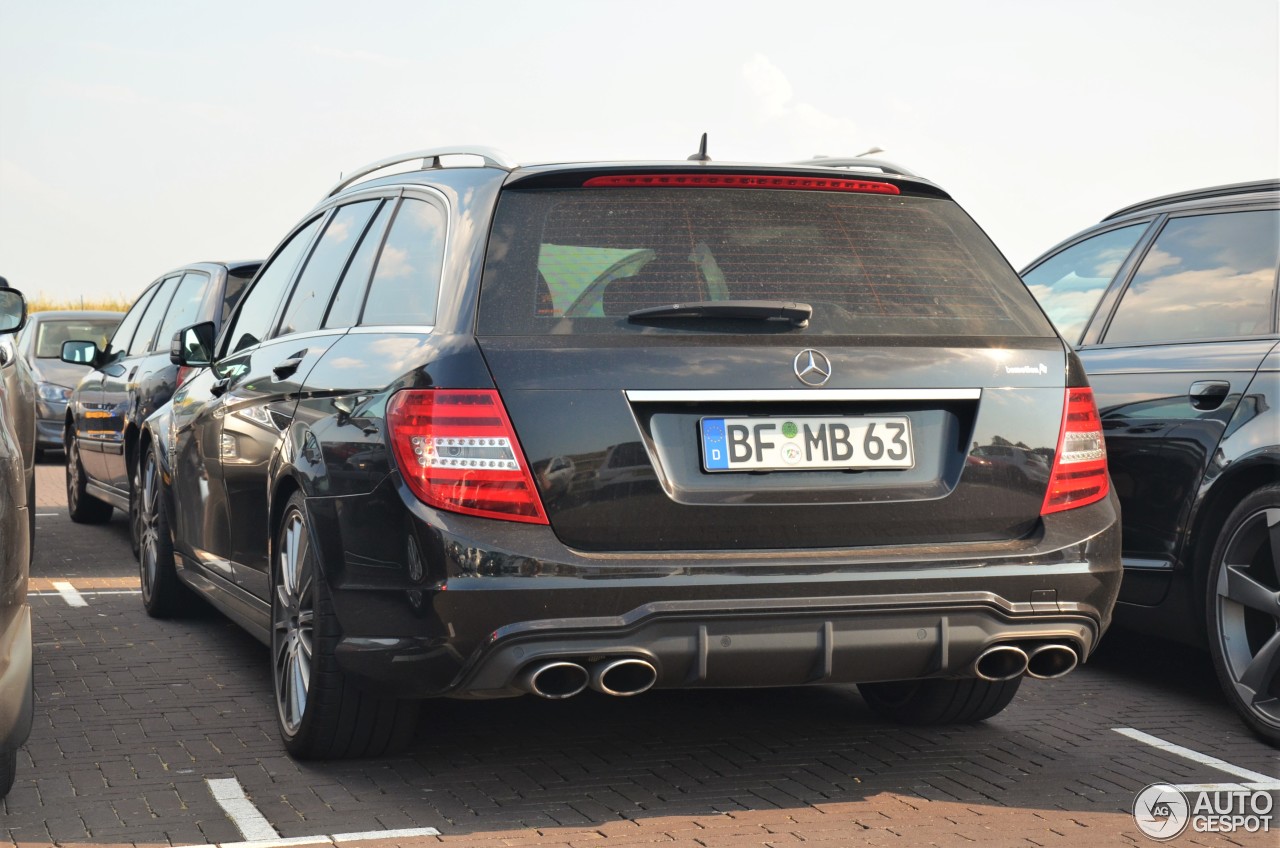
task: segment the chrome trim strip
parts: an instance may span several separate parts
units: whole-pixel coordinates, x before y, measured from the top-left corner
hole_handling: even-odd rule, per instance
[[[636,402],[683,402],[706,401],[735,402],[769,401],[899,401],[934,400],[978,400],[981,396],[981,389],[814,389],[706,390],[626,390],[628,400]]]
[[[375,334],[398,333],[431,334],[435,327],[431,325],[362,325],[349,328],[347,334]]]

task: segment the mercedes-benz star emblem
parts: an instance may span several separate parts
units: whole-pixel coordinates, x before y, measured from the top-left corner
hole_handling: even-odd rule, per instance
[[[811,386],[821,386],[828,381],[832,373],[832,367],[828,358],[819,351],[812,349],[805,349],[796,355],[794,362],[794,370],[797,377],[805,384]]]

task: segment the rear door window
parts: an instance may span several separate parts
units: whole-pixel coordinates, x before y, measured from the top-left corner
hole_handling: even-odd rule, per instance
[[[1072,245],[1044,261],[1023,276],[1023,280],[1063,336],[1073,344],[1078,344],[1099,300],[1150,223],[1143,222],[1098,234]]]
[[[680,188],[592,188],[563,190],[507,190],[499,201],[486,258],[480,306],[480,332],[489,334],[604,333],[624,331],[685,332],[707,328],[708,323],[652,322],[641,326],[627,320],[628,313],[642,308],[697,301],[760,300],[809,303],[815,311],[807,332],[868,335],[1053,336],[1053,330],[1011,268],[977,226],[954,202],[933,198],[810,191]]]
[[[353,257],[345,270],[324,322],[324,327],[348,327],[357,324],[371,272],[395,205],[392,200],[384,204],[366,229]]]
[[[288,302],[277,335],[284,335],[318,329],[336,285],[379,202],[375,199],[341,206],[332,217],[311,253]]]
[[[1184,340],[1227,339],[1268,334],[1273,331],[1276,277],[1280,251],[1280,210],[1260,210],[1171,218],[1147,252],[1121,298],[1103,340],[1110,344],[1137,344]]]
[[[378,259],[360,320],[361,325],[431,325],[435,323],[446,231],[446,213],[439,205],[422,200],[405,197],[396,213]]]
[[[117,354],[127,351],[130,345],[132,337],[158,286],[152,286],[146,290],[121,321],[111,338],[109,349]]]
[[[162,320],[172,296],[179,277],[175,276],[166,279],[161,283],[142,317],[128,350],[128,356],[135,356],[147,353],[154,349],[153,343],[156,332]]]

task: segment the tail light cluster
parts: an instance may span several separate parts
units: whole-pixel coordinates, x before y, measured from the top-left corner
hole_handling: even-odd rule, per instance
[[[1091,388],[1085,387],[1066,389],[1063,421],[1048,488],[1041,512],[1045,515],[1094,503],[1106,497],[1109,489],[1105,444],[1100,419]]]
[[[544,524],[548,521],[518,441],[497,390],[404,390],[394,395],[386,409],[391,441],[401,474],[417,498],[435,508],[485,517]]]

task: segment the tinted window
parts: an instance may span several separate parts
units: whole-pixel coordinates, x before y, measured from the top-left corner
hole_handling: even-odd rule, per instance
[[[1073,343],[1079,343],[1084,329],[1100,298],[1147,227],[1148,221],[1099,234],[1071,246],[1043,262],[1022,278],[1064,337]]]
[[[1166,224],[1147,253],[1119,303],[1104,340],[1109,343],[1146,343],[1170,340],[1218,339],[1271,333],[1277,263],[1280,252],[1280,211],[1267,210],[1173,218]]]
[[[276,314],[279,302],[301,255],[310,242],[322,218],[318,217],[298,232],[280,249],[262,272],[258,275],[254,284],[249,290],[234,317],[229,331],[227,352],[233,353],[257,344],[264,338]]]
[[[117,328],[111,339],[110,348],[113,352],[120,353],[127,350],[135,330],[151,299],[158,287],[153,286],[143,294],[125,316]]]
[[[220,313],[217,317],[219,324],[226,321],[238,302],[246,287],[252,279],[259,266],[240,269],[238,274],[229,274],[226,280],[220,309]]]
[[[445,213],[440,207],[424,201],[406,198],[401,202],[379,257],[360,321],[363,325],[412,324],[433,325],[435,321],[445,233]]]
[[[371,271],[394,207],[394,203],[389,202],[384,204],[368,227],[352,260],[344,273],[336,295],[324,323],[324,327],[345,327],[355,325],[358,321]]]
[[[161,326],[157,339],[157,348],[167,350],[174,334],[180,329],[200,321],[201,306],[206,297],[210,278],[207,274],[195,272],[187,272],[177,287]]]
[[[807,333],[847,333],[877,335],[1054,335],[1028,292],[991,243],[955,203],[940,199],[815,191],[662,188],[603,188],[547,191],[506,191],[500,199],[486,257],[480,307],[480,331],[501,334],[633,332],[680,332],[718,328],[707,322],[627,322],[626,315],[636,309],[690,301],[759,300],[811,303],[815,312]],[[719,327],[749,329],[743,321]]]
[[[313,330],[319,327],[336,284],[379,201],[371,200],[340,207],[333,216],[318,240],[292,293],[277,335]]]
[[[128,350],[128,356],[135,356],[149,352],[154,349],[153,342],[157,330],[165,312],[179,278],[175,276],[165,279],[152,299],[138,326]]]
[[[36,358],[56,359],[60,357],[63,343],[67,341],[93,341],[102,350],[106,347],[107,341],[119,322],[114,319],[88,319],[84,320],[46,320],[38,323],[34,347],[34,354]]]

